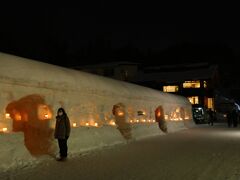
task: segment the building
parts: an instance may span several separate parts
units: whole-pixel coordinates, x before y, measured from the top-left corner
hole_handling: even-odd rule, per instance
[[[171,65],[161,65],[149,67],[150,66],[143,66],[142,64],[125,61],[120,61],[116,62],[112,62],[78,67],[73,67],[76,69],[87,72],[100,75],[109,77],[114,79],[126,81],[140,85],[163,91],[164,92],[171,93],[187,97],[191,103],[202,106],[208,109],[212,109],[221,112],[225,113],[231,109],[233,104],[236,102],[234,99],[228,97],[224,92],[224,88],[222,85],[222,78],[220,70],[218,65],[214,64],[210,64],[205,62],[199,63],[191,63]]]
[[[116,62],[101,63],[93,65],[88,65],[76,67],[73,67],[73,69],[79,70],[99,75],[104,76],[115,79],[120,80],[131,82],[135,79],[138,72],[138,69],[139,63],[130,62],[126,61],[120,61]]]
[[[164,91],[165,92],[181,95],[187,97],[192,104],[198,104],[203,106],[209,109],[214,109],[215,103],[214,99],[216,90],[219,86],[220,80],[219,82],[218,65],[211,65],[207,63],[195,63],[193,64],[189,64],[169,65],[150,67],[145,68],[143,72],[138,74],[137,78],[135,79],[135,83]]]

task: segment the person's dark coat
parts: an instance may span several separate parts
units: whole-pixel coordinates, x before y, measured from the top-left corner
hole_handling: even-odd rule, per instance
[[[55,128],[54,137],[57,139],[68,139],[68,138],[70,134],[70,122],[68,116],[65,114],[61,115],[63,116],[56,116],[56,124]]]

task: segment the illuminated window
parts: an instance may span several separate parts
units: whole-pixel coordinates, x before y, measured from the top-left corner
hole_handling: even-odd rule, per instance
[[[177,92],[179,90],[178,86],[163,86],[163,91],[166,92]]]
[[[183,88],[200,88],[200,81],[185,81],[183,84]]]
[[[207,106],[209,109],[213,109],[213,98],[207,98]]]
[[[204,81],[204,88],[207,88],[207,83],[208,82]]]
[[[192,104],[199,104],[199,97],[197,96],[191,96],[193,97],[188,97],[188,99],[191,103]]]

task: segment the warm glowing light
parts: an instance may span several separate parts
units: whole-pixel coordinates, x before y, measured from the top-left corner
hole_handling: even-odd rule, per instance
[[[9,129],[6,128],[2,128],[2,131],[5,132]]]
[[[116,124],[112,119],[109,123],[110,125],[115,126]]]
[[[144,122],[146,122],[145,118],[143,121]]]
[[[191,96],[193,97],[188,97],[188,101],[189,100],[191,104],[199,104],[199,97],[197,96]]]
[[[124,113],[120,111],[119,113],[118,111],[118,116],[123,116],[124,114]]]
[[[133,120],[130,120],[130,123],[133,123]]]
[[[87,126],[89,126],[89,123],[84,124]]]
[[[77,127],[77,123],[73,123],[73,127]]]
[[[207,98],[207,106],[209,109],[213,109],[213,98]]]
[[[199,80],[197,81],[185,81],[183,84],[183,88],[200,88],[200,81]]]
[[[151,120],[148,120],[148,122],[151,122]]]
[[[38,108],[37,111],[39,120],[45,120],[53,118],[52,117],[52,113],[49,107],[50,106],[48,106],[44,104],[40,104],[39,106],[38,104]]]
[[[136,120],[137,124],[139,121],[140,120]]]
[[[153,122],[156,122],[154,119]]]
[[[15,120],[20,121],[21,121],[22,118],[20,114],[18,113],[16,113],[15,116]]]
[[[185,120],[189,120],[189,117],[187,116],[186,115]]]
[[[168,119],[168,115],[166,115],[164,116],[167,121]]]
[[[94,123],[94,127],[95,125],[97,128],[98,124],[99,123]]]
[[[177,92],[179,89],[179,87],[177,86],[163,86],[163,91],[166,92]]]
[[[10,119],[10,114],[8,113],[6,113],[5,116],[6,119]]]

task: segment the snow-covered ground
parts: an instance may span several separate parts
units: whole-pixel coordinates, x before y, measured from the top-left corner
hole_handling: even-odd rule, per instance
[[[100,128],[88,127],[72,128],[71,135],[69,139],[68,144],[70,150],[69,155],[73,157],[79,154],[109,146],[112,146],[118,144],[124,144],[128,142],[126,141],[118,130],[116,126],[105,126]],[[35,165],[39,163],[43,160],[50,157],[46,156],[35,157],[31,155],[27,149],[24,144],[24,135],[21,131],[20,133],[2,134],[0,136],[0,172],[15,168],[19,168],[27,166],[31,166]],[[157,123],[147,123],[143,124],[138,124],[132,125],[132,141],[138,140],[152,136],[160,135],[164,134],[159,128]],[[181,130],[186,128],[183,122],[168,122],[167,127],[168,125],[169,132],[173,132]],[[58,149],[56,140],[52,139],[52,149],[53,154],[49,155],[55,158],[58,154]]]
[[[19,180],[28,179],[41,180],[45,178],[49,180],[55,179],[59,180],[64,179],[82,179],[86,180],[91,179],[107,179],[115,180],[122,179],[126,180],[131,179],[143,180],[147,179],[166,180],[236,180],[240,179],[240,128],[228,128],[226,124],[216,124],[212,127],[207,125],[199,125],[198,127],[170,133],[150,137],[128,143],[120,144],[103,148],[93,151],[86,152],[74,156],[70,156],[66,162],[58,162],[49,157],[43,158],[39,164],[28,165],[19,167],[16,169],[0,173],[0,180],[11,179],[15,179]]]

